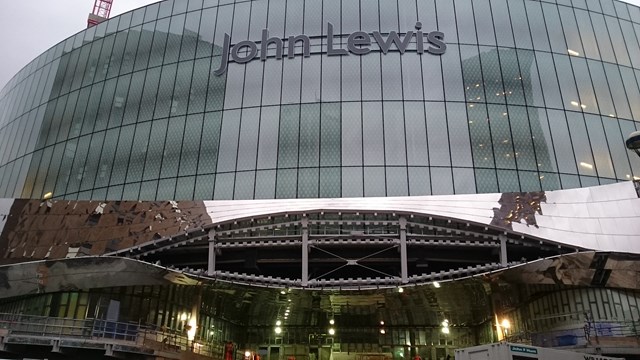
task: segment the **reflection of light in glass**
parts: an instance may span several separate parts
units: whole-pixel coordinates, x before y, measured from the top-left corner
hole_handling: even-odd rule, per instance
[[[576,101],[571,101],[570,104],[576,107],[582,107],[580,108],[585,109],[588,107],[584,104],[582,104]]]
[[[580,162],[580,166],[585,167],[583,168],[593,169],[593,165],[585,162]]]
[[[440,288],[440,286],[441,286],[439,282],[435,281],[434,280],[433,284],[435,288]]]
[[[610,114],[607,116],[614,118],[615,116],[615,114]]]
[[[569,49],[568,50],[569,55],[575,56],[579,56],[580,54],[579,52]]]
[[[449,328],[447,327],[443,327],[442,329],[442,333],[447,334],[451,333],[450,332]]]
[[[43,197],[43,199],[50,199],[52,196],[53,195],[52,192],[47,192]]]
[[[399,287],[398,290],[399,293],[403,293],[404,291],[405,290],[401,287]]]

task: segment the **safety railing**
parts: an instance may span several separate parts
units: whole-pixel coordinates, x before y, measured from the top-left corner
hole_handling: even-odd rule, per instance
[[[638,346],[640,339],[640,322],[632,321],[591,321],[580,326],[572,327],[565,329],[540,332],[535,332],[530,334],[530,343],[535,346],[550,347],[573,347],[595,345],[622,346]]]
[[[16,335],[45,338],[70,338],[90,340],[96,342],[111,343],[121,343],[143,347],[154,350],[173,352],[188,351],[207,356],[216,357],[222,344],[195,339],[191,340],[184,334],[166,329],[143,324],[119,322],[99,319],[74,319],[0,313],[0,329],[4,329],[8,335]]]

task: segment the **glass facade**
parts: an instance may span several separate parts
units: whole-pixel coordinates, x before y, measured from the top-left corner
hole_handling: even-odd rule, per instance
[[[373,0],[302,0],[298,1],[166,0],[122,15],[74,35],[39,56],[18,73],[0,93],[0,197],[87,199],[163,200],[391,196],[548,190],[598,185],[640,177],[640,161],[626,151],[623,138],[640,127],[640,8],[613,0]],[[284,58],[278,60],[275,46],[270,47],[265,61],[231,62],[222,76],[213,74],[221,63],[226,33],[234,44],[248,39],[260,45],[265,27],[270,37],[309,36],[310,56],[305,58],[301,40],[289,58],[288,42],[284,41]],[[347,37],[356,31],[379,32],[386,38],[392,30],[404,37],[414,31],[406,53],[393,44],[387,53],[373,40],[367,55],[329,56],[330,39],[334,48],[348,49]],[[442,31],[447,47],[443,55],[416,52],[416,24],[420,20],[423,32]],[[247,56],[250,46],[238,47],[238,56]],[[333,37],[327,36],[329,22],[333,25]]]

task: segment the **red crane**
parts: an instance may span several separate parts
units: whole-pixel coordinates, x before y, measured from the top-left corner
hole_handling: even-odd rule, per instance
[[[88,18],[88,27],[92,27],[109,18],[110,13],[113,2],[113,0],[95,0],[93,11]]]

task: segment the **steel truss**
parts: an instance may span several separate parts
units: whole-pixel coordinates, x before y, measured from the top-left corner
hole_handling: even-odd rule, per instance
[[[139,246],[110,254],[130,257],[156,263],[191,274],[229,282],[271,287],[322,289],[370,289],[418,285],[480,275],[538,259],[582,250],[483,225],[416,214],[337,212],[318,211],[298,214],[280,214],[215,224],[207,228],[197,229],[168,238],[159,239]]]

